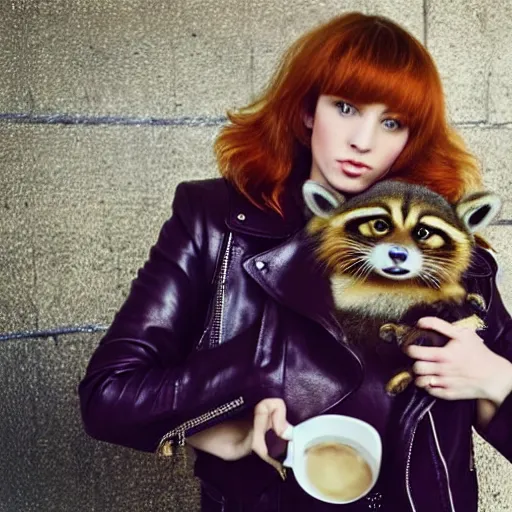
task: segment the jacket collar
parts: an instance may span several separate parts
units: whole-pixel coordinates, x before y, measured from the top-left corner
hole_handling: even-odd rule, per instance
[[[232,185],[228,182],[229,198],[229,211],[226,221],[227,227],[233,231],[268,238],[287,238],[301,229],[306,223],[305,208],[302,198],[301,186],[304,180],[294,179],[287,184],[282,201],[283,205],[283,217],[268,208],[259,208],[236,190]]]

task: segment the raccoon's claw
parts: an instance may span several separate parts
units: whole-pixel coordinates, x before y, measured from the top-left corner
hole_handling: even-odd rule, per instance
[[[392,377],[387,383],[385,387],[386,392],[390,395],[394,396],[404,391],[413,380],[413,376],[410,370],[403,370],[397,374]]]
[[[399,345],[402,345],[403,340],[406,334],[410,331],[411,327],[404,324],[387,323],[382,325],[379,330],[379,337],[387,342],[395,342]]]
[[[398,324],[389,323],[381,326],[379,330],[379,337],[383,340],[389,343],[396,342],[397,340],[397,334]]]
[[[466,302],[478,313],[484,313],[486,310],[486,304],[484,299],[481,295],[472,293],[469,293],[466,298]]]

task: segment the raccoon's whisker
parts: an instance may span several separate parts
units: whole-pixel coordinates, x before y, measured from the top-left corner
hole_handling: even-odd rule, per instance
[[[447,269],[434,265],[423,264],[423,270],[427,273],[440,276],[443,276],[447,278],[451,275],[451,269]]]
[[[434,268],[430,268],[426,266],[423,267],[421,274],[424,275],[424,276],[436,281],[436,282],[440,282],[442,280],[443,276],[446,278],[449,274],[445,275],[445,271],[436,267]]]
[[[424,260],[423,258],[424,263],[428,263],[432,265],[443,266],[451,266],[454,264],[453,263],[445,258],[437,258],[430,256],[424,256]]]
[[[356,276],[358,280],[364,281],[372,271],[373,269],[373,265],[367,260],[365,260],[362,265],[358,270],[356,273]]]
[[[426,260],[430,260],[444,262],[449,263],[450,261],[449,259],[443,256],[441,256],[433,254],[425,254],[423,255],[425,259]]]
[[[442,259],[437,262],[430,261],[426,259],[423,264],[424,268],[436,274],[443,276],[448,279],[450,279],[457,267],[452,263],[445,260],[447,259]]]
[[[421,272],[418,277],[429,287],[437,289],[441,288],[440,287],[440,281],[432,275],[428,273],[422,272]]]
[[[449,281],[453,279],[453,274],[452,269],[440,268],[436,266],[429,266],[425,265],[424,270],[429,274],[436,277],[440,281]]]
[[[347,261],[344,267],[347,270],[349,270],[357,265],[360,265],[361,263],[367,261],[363,258],[359,258],[351,260]]]
[[[424,276],[422,276],[421,280],[422,280],[424,284],[427,288],[436,289],[436,290],[440,288],[439,284],[435,281],[433,281],[429,279]]]
[[[337,250],[333,247],[332,249],[320,252],[320,257],[328,259],[338,259],[343,258],[354,259],[358,259],[366,257],[370,252],[366,250],[361,250],[361,248],[352,248],[350,249],[344,248],[343,251]]]
[[[431,287],[429,282],[425,277],[420,274],[414,279],[415,283],[421,286],[426,286],[429,288]]]
[[[358,253],[367,254],[372,250],[373,246],[371,245],[367,245],[348,243],[344,248],[345,250],[357,252]]]
[[[355,270],[351,274],[352,278],[356,280],[356,281],[360,281],[364,279],[364,273],[367,262],[363,260],[363,261],[359,260],[357,263],[359,264]]]
[[[340,252],[344,252],[354,250],[357,252],[365,252],[370,251],[373,245],[365,243],[360,243],[348,240],[341,244],[337,242],[326,242],[323,247],[326,252],[331,252],[339,254]]]
[[[441,274],[451,275],[453,271],[454,266],[445,260],[441,260],[442,265],[438,263],[430,261],[426,258],[423,263],[424,268],[428,269]]]

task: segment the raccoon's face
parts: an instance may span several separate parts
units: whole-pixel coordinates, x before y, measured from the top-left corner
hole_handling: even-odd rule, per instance
[[[348,275],[361,280],[374,279],[378,277],[395,280],[415,279],[430,287],[438,287],[442,283],[457,281],[462,273],[469,265],[471,249],[473,244],[471,235],[463,230],[456,219],[447,219],[429,205],[416,202],[408,205],[396,198],[383,198],[371,205],[357,207],[347,210],[341,210],[335,214],[322,232],[318,249],[318,255],[334,273]]]
[[[313,218],[309,226],[309,231],[317,236],[318,243],[317,250],[319,260],[325,264],[331,274],[350,277],[358,281],[372,281],[377,283],[388,280],[407,282],[419,286],[438,289],[444,285],[459,282],[462,274],[469,266],[474,239],[472,233],[494,217],[499,208],[499,200],[490,194],[481,194],[457,205],[451,205],[439,195],[425,188],[387,180],[376,185],[364,193],[344,202],[339,198],[328,197],[321,193],[322,198],[304,195],[310,209],[315,200],[317,218]],[[316,188],[314,194],[319,194]]]

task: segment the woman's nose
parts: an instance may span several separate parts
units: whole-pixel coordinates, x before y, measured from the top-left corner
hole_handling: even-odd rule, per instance
[[[375,141],[376,131],[376,122],[372,119],[363,119],[354,127],[354,129],[349,140],[350,146],[357,151],[361,153],[367,153],[372,149]]]

